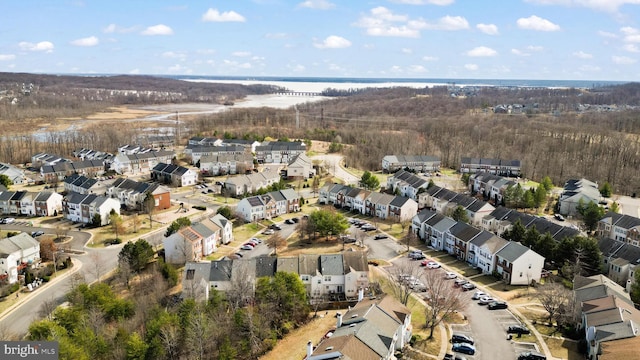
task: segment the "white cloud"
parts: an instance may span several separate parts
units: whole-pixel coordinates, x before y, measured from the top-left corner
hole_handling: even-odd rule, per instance
[[[608,38],[617,38],[618,36],[616,34],[604,31],[598,31],[598,34],[603,37]]]
[[[620,31],[623,35],[623,39],[625,42],[636,43],[640,43],[640,30],[632,27],[624,27],[620,29]]]
[[[13,54],[0,54],[0,61],[8,61],[13,60],[15,59],[15,55]]]
[[[390,72],[395,73],[402,73],[403,71],[401,66],[395,65],[390,68]]]
[[[323,10],[327,10],[335,7],[335,4],[325,0],[308,0],[298,4],[298,7],[302,7],[306,8]]]
[[[185,60],[186,58],[186,54],[178,52],[169,51],[165,51],[167,52],[162,53],[162,57],[167,58]]]
[[[424,56],[423,55],[422,60],[427,61],[437,61],[438,59],[437,57],[431,56]]]
[[[496,25],[492,24],[485,24],[481,23],[476,25],[476,28],[482,32],[489,35],[498,35],[499,33],[498,28]]]
[[[472,71],[475,71],[479,69],[479,66],[476,64],[466,64],[464,65],[465,69]]]
[[[526,48],[530,51],[539,52],[544,50],[544,47],[540,46],[532,45],[530,45]]]
[[[480,46],[468,51],[465,55],[472,57],[487,57],[496,56],[497,52],[493,49],[484,46]]]
[[[239,57],[246,57],[251,56],[251,52],[245,51],[237,51],[232,53],[232,56]]]
[[[401,51],[402,53],[407,54],[412,54],[413,52],[413,50],[409,48],[402,48]]]
[[[580,6],[590,8],[594,10],[608,12],[613,13],[618,12],[620,7],[627,4],[631,5],[635,5],[640,4],[640,0],[524,0],[527,2],[543,5],[551,5],[574,6]]]
[[[351,42],[348,40],[342,37],[334,35],[329,36],[320,43],[315,43],[314,46],[321,49],[334,48],[334,49],[341,48],[346,48],[351,46]]]
[[[129,74],[135,75],[136,74],[140,74],[140,70],[137,68],[135,69],[133,69],[129,71]]]
[[[636,60],[632,58],[624,56],[612,56],[612,60],[615,64],[622,65],[628,65],[636,63]]]
[[[159,35],[171,35],[173,34],[173,30],[169,27],[163,24],[160,24],[152,26],[146,28],[141,34],[144,35],[152,36]]]
[[[640,48],[635,44],[625,44],[623,47],[624,50],[628,52],[636,53],[640,52]]]
[[[428,22],[422,19],[409,21],[408,24],[411,28],[420,29],[435,30],[452,31],[465,30],[469,28],[469,24],[467,20],[463,17],[459,16],[445,16],[434,22]]]
[[[248,62],[240,63],[236,61],[228,60],[223,60],[223,64],[228,67],[230,67],[236,69],[250,69],[252,68],[252,64]]]
[[[584,65],[579,67],[579,70],[583,72],[598,72],[602,69],[600,67],[593,65]]]
[[[214,54],[215,52],[215,50],[213,49],[199,49],[195,51],[199,54],[203,54],[207,55]]]
[[[192,70],[179,64],[175,64],[175,65],[169,67],[167,70],[169,73],[180,74],[191,74],[192,72]]]
[[[391,0],[391,2],[403,4],[416,5],[429,5],[446,6],[454,3],[455,0]]]
[[[365,28],[368,35],[375,36],[383,36],[402,37],[415,38],[419,37],[419,32],[417,29],[409,27],[408,24],[401,24],[406,22],[410,19],[405,15],[395,14],[385,7],[377,7],[370,10],[370,16],[363,16],[353,25],[355,26]]]
[[[427,70],[424,66],[420,65],[410,65],[407,70],[408,72],[413,73],[423,73],[427,72]]]
[[[49,53],[53,51],[54,47],[53,43],[52,43],[48,41],[44,41],[36,43],[26,42],[20,42],[18,45],[20,49],[28,51],[43,51]]]
[[[575,57],[582,59],[589,59],[593,58],[593,55],[588,53],[586,53],[582,51],[578,51],[571,54]]]
[[[543,31],[556,31],[560,30],[560,26],[555,24],[548,20],[537,16],[533,15],[527,18],[521,18],[517,20],[517,24],[519,28],[528,30]]]
[[[206,13],[202,17],[202,21],[209,22],[244,22],[246,21],[245,17],[234,11],[220,12],[217,9],[209,8]]]
[[[136,31],[136,27],[128,27],[130,28],[121,27],[117,25],[112,23],[102,29],[104,33],[128,33]]]
[[[307,68],[303,65],[299,64],[291,64],[287,65],[287,67],[291,72],[298,73],[304,72],[306,69]]]
[[[384,7],[380,6],[369,10],[374,18],[386,21],[397,22],[407,21],[409,16],[403,15],[399,15],[395,14],[388,9]]]
[[[90,47],[95,46],[99,44],[99,40],[98,38],[94,36],[89,36],[91,37],[82,38],[71,41],[71,44],[75,46],[88,47]]]
[[[522,51],[518,49],[513,48],[515,49],[511,49],[511,53],[517,56],[529,56],[532,54],[525,52]]]

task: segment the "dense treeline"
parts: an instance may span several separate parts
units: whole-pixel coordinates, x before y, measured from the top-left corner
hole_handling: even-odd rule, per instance
[[[125,286],[121,283],[99,283],[92,286],[82,283],[76,283],[67,295],[68,306],[58,308],[45,318],[31,324],[29,330],[29,340],[59,341],[60,359],[106,359],[110,360],[127,359],[254,359],[272,348],[277,340],[309,319],[309,308],[304,286],[296,274],[279,272],[273,278],[258,278],[255,288],[244,278],[235,283],[225,296],[215,290],[211,291],[209,302],[199,302],[189,299],[180,301],[176,296],[167,296],[167,283],[155,268]]]

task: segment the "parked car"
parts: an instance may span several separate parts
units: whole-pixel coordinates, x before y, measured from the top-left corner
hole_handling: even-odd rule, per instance
[[[377,230],[376,227],[375,227],[371,225],[367,226],[362,226],[361,229],[362,230],[366,232],[373,231]]]
[[[378,234],[374,236],[374,240],[377,240],[384,239],[388,238],[388,236],[384,234]]]
[[[250,241],[254,241],[258,243],[259,244],[263,242],[261,239],[254,237],[253,236],[250,240]]]
[[[535,351],[529,351],[521,353],[520,353],[517,359],[518,360],[546,360],[546,356],[545,355]]]
[[[555,214],[554,217],[556,220],[561,221],[565,221],[565,218],[560,214]]]
[[[457,355],[449,354],[445,354],[444,358],[442,359],[447,360],[467,360],[467,358],[461,355],[455,354]]]
[[[441,267],[442,266],[438,263],[434,261],[429,261],[426,265],[427,268],[430,269],[436,269]]]
[[[354,237],[344,237],[343,240],[344,243],[354,243],[358,240]]]
[[[507,333],[510,334],[530,334],[530,330],[525,326],[521,325],[512,325],[507,328]]]
[[[453,343],[465,343],[473,345],[474,344],[474,340],[470,336],[463,334],[458,333],[454,333],[450,341]]]
[[[551,271],[544,269],[542,269],[541,273],[541,277],[544,278],[549,277],[551,275]]]
[[[446,272],[444,276],[447,279],[455,279],[457,278],[457,274],[453,272]]]
[[[271,235],[275,233],[276,232],[272,229],[267,229],[262,233],[265,235]]]
[[[291,219],[294,223],[298,223],[299,222],[299,218],[295,217]]]
[[[3,221],[4,224],[10,224],[14,222],[15,222],[15,218],[13,218],[7,217],[9,218],[5,218]]]
[[[469,282],[465,279],[461,278],[454,280],[454,286],[456,287],[460,287]]]
[[[472,283],[469,282],[461,286],[463,291],[468,291],[472,290],[476,288],[476,285]]]
[[[273,230],[279,231],[283,229],[278,225],[276,224],[272,224],[269,228]]]
[[[291,224],[289,225],[294,224],[296,223],[291,219],[286,219],[285,222],[287,224]]]
[[[240,258],[244,257],[243,256],[243,254],[239,252],[237,252],[234,254]]]
[[[417,280],[414,280],[409,283],[409,288],[413,289],[414,291],[423,292],[427,290],[427,288],[421,281],[416,279]]]
[[[244,245],[239,249],[244,250],[253,250],[254,247],[250,245],[244,244],[246,245]]]
[[[459,352],[464,353],[470,355],[474,355],[476,351],[475,346],[470,344],[464,343],[454,343],[451,349],[455,352]]]
[[[418,250],[414,250],[410,251],[408,256],[413,260],[421,260],[426,258],[422,251]]]
[[[250,242],[246,242],[248,243],[244,243],[243,246],[249,246],[253,249],[256,245],[257,244]]]
[[[493,302],[492,302],[487,305],[489,310],[506,309],[508,308],[508,304],[506,302],[500,301],[495,301]]]
[[[493,297],[485,295],[480,298],[478,303],[481,305],[486,305],[497,300],[493,298]]]
[[[44,234],[44,231],[35,231],[31,233],[32,238],[33,237],[37,237],[40,236]]]

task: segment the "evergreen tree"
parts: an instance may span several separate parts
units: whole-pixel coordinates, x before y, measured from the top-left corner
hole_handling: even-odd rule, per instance
[[[612,189],[611,185],[607,182],[603,182],[605,183],[600,188],[600,193],[603,197],[607,198],[611,197],[612,193]]]
[[[469,223],[469,218],[467,212],[463,207],[459,205],[459,206],[456,207],[451,215],[451,218],[459,222]]]
[[[507,240],[512,241],[521,242],[524,238],[527,230],[526,229],[522,224],[522,223],[519,218],[512,226],[512,227],[503,234],[503,238]]]

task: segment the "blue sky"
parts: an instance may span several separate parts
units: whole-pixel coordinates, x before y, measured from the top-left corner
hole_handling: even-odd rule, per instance
[[[0,71],[51,73],[176,74],[227,76],[364,77],[390,78],[527,79],[640,81],[640,0],[271,0],[181,1],[113,0],[34,0],[8,1],[4,0],[0,17]]]

